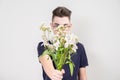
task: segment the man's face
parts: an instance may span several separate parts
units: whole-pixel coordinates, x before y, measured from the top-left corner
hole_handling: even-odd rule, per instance
[[[61,17],[55,16],[53,19],[52,23],[51,24],[52,29],[55,34],[56,34],[57,31],[55,30],[58,26],[63,25],[61,26],[66,26],[66,30],[68,33],[69,29],[70,31],[71,25],[69,17]]]

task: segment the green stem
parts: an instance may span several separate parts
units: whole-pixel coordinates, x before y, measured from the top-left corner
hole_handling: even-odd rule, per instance
[[[64,63],[65,65],[66,57],[68,57],[68,54],[66,50],[65,54],[64,52],[59,61],[59,63],[57,67],[58,70],[62,70]]]

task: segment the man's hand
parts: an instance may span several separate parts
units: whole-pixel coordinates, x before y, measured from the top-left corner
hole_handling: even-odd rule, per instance
[[[51,80],[62,80],[63,76],[63,75],[65,72],[63,68],[61,71],[55,69],[53,65],[52,61],[49,55],[42,55],[44,56],[40,56],[39,59],[39,60],[41,63],[45,72]]]
[[[51,73],[51,75],[49,75],[50,79],[53,80],[62,80],[63,76],[63,75],[65,72],[63,68],[61,71],[55,69],[55,71],[54,69]]]

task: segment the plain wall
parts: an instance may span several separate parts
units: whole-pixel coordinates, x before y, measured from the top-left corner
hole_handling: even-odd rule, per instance
[[[38,60],[37,53],[37,46],[39,42],[40,40],[41,42],[41,33],[39,29],[40,25],[44,22],[49,25],[51,21],[52,10],[58,6],[64,6],[72,10],[72,14],[73,32],[74,32],[79,36],[79,40],[84,46],[85,47],[89,62],[89,66],[87,68],[87,72],[88,80],[120,80],[120,26],[120,1],[118,0],[0,0],[0,80],[43,80],[42,77],[42,70],[41,65]]]

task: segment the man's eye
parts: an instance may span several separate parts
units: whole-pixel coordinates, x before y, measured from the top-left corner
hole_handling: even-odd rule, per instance
[[[64,26],[67,26],[69,24],[64,24]]]
[[[54,27],[58,27],[60,25],[58,24],[54,24]]]

